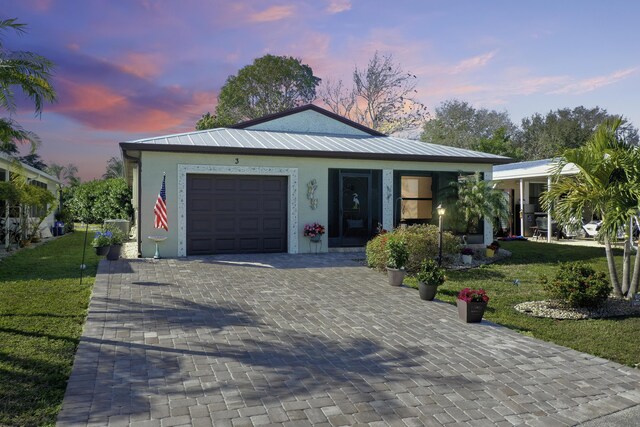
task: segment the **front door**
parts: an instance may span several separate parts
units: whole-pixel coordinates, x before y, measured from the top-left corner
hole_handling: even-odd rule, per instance
[[[372,229],[371,203],[372,185],[372,180],[371,173],[345,173],[340,173],[340,195],[339,199],[340,223],[340,230],[341,246],[361,246],[365,245],[371,235]]]

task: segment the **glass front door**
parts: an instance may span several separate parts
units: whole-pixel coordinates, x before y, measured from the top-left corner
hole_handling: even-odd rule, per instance
[[[371,174],[347,173],[341,173],[340,178],[340,226],[341,246],[363,246],[368,240],[371,235],[372,228],[371,207]]]

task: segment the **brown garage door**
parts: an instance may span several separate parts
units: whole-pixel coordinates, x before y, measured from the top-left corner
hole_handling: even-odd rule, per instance
[[[187,182],[187,255],[232,253],[250,253],[287,252],[287,177],[222,175],[210,175],[188,174]]]

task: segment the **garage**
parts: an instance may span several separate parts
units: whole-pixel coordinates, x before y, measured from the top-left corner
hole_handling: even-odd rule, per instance
[[[187,255],[283,252],[287,252],[287,177],[281,176],[224,175],[209,174],[187,174],[186,208],[186,225]]]

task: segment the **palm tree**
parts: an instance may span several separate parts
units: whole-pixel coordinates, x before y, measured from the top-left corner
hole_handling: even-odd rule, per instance
[[[603,223],[598,235],[603,239],[611,283],[616,297],[630,297],[637,291],[640,274],[640,256],[636,256],[633,278],[630,278],[631,245],[629,239],[625,239],[622,284],[619,279],[611,244],[619,234],[630,231],[629,224],[632,217],[638,215],[640,196],[640,172],[638,168],[639,155],[636,149],[624,139],[620,130],[622,118],[615,118],[601,124],[583,147],[566,150],[556,164],[553,182],[550,189],[542,194],[542,202],[545,209],[553,208],[555,218],[561,223],[570,223],[573,218],[581,218],[585,209],[589,209],[600,217]],[[560,174],[563,168],[571,162],[581,171],[576,175],[564,176]]]
[[[508,203],[502,191],[494,188],[494,183],[482,179],[480,173],[477,172],[472,175],[464,176],[460,176],[458,181],[451,183],[453,188],[457,190],[457,200],[455,206],[459,214],[459,218],[464,220],[466,231],[468,233],[477,228],[481,219],[485,218],[494,223],[494,225],[499,226],[501,221],[508,219]]]
[[[11,117],[16,111],[16,104],[14,88],[19,87],[24,94],[33,101],[36,115],[41,115],[44,102],[53,102],[56,98],[55,91],[50,82],[53,63],[47,59],[32,52],[20,51],[13,51],[6,49],[0,37],[0,108],[8,112]],[[25,130],[10,118],[0,118],[0,144],[5,151],[17,142],[30,142],[34,150],[39,140],[35,134]],[[25,32],[26,24],[18,23],[15,18],[0,20],[0,35],[8,30],[13,30],[20,34]]]
[[[116,157],[111,157],[107,162],[106,172],[102,175],[103,179],[119,178],[124,176],[124,167],[123,160]]]

